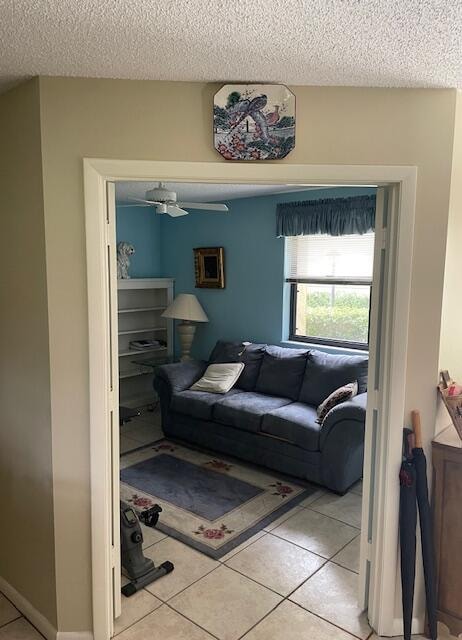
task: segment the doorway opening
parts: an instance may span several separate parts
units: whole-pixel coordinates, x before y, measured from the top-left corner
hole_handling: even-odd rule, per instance
[[[380,614],[377,603],[382,597],[384,575],[380,574],[374,556],[383,544],[381,537],[375,535],[375,528],[382,518],[380,503],[383,483],[377,472],[380,461],[376,447],[378,439],[388,438],[391,434],[378,431],[381,421],[385,420],[385,404],[379,405],[379,397],[385,390],[385,375],[397,362],[389,360],[390,346],[385,328],[396,312],[405,313],[406,309],[398,309],[393,303],[394,294],[390,291],[391,277],[396,286],[396,260],[394,239],[398,232],[403,201],[398,198],[403,186],[391,181],[384,187],[383,180],[376,180],[380,188],[371,187],[372,180],[364,180],[363,188],[376,192],[377,207],[373,267],[374,277],[371,284],[369,341],[370,355],[368,383],[369,392],[365,434],[365,443],[364,498],[361,499],[359,485],[354,486],[342,497],[329,492],[329,488],[309,488],[306,482],[301,484],[300,495],[301,499],[290,505],[287,499],[289,488],[294,494],[298,489],[297,477],[293,477],[293,487],[287,475],[282,480],[278,470],[266,464],[263,472],[261,466],[254,472],[263,476],[266,483],[275,485],[273,493],[287,504],[280,513],[273,507],[270,516],[259,518],[264,524],[260,529],[247,534],[251,527],[235,536],[235,530],[223,522],[224,528],[207,526],[201,522],[218,522],[217,513],[211,514],[208,520],[205,511],[191,515],[191,504],[184,504],[184,495],[178,497],[181,487],[187,485],[192,465],[197,476],[197,469],[213,465],[220,468],[210,468],[211,474],[204,474],[215,479],[228,473],[226,483],[235,485],[239,482],[254,487],[263,482],[262,478],[243,481],[243,474],[249,474],[249,461],[244,454],[242,461],[234,456],[228,457],[218,449],[218,456],[210,457],[211,453],[217,452],[217,446],[204,447],[204,442],[196,442],[191,449],[185,441],[184,434],[167,434],[166,440],[162,431],[162,421],[155,409],[156,397],[153,391],[150,402],[140,402],[141,395],[131,404],[142,413],[123,425],[120,432],[122,462],[119,466],[119,447],[119,393],[125,383],[150,381],[143,390],[148,395],[156,367],[161,363],[147,363],[147,353],[143,353],[143,345],[134,345],[142,331],[147,349],[151,349],[154,353],[164,347],[168,359],[176,360],[174,328],[170,319],[161,319],[164,308],[169,306],[175,295],[189,290],[194,285],[191,243],[206,246],[217,243],[209,239],[215,224],[215,214],[198,213],[183,217],[161,220],[167,238],[178,238],[181,233],[175,224],[182,223],[184,237],[175,248],[174,242],[161,242],[162,248],[171,249],[171,256],[159,257],[164,269],[159,271],[158,278],[152,278],[150,293],[156,292],[153,299],[143,299],[149,294],[135,281],[149,279],[133,277],[125,283],[116,279],[116,242],[130,242],[130,237],[122,237],[116,227],[116,217],[123,218],[124,214],[116,213],[116,193],[119,186],[106,178],[99,182],[99,191],[107,205],[103,238],[106,248],[107,279],[104,284],[107,306],[103,305],[105,317],[101,326],[105,335],[108,358],[106,370],[99,381],[107,375],[112,384],[107,405],[102,409],[105,416],[109,419],[111,437],[106,442],[111,454],[106,479],[108,485],[112,490],[113,499],[107,514],[106,525],[110,526],[111,537],[106,540],[105,545],[111,544],[110,572],[105,565],[106,613],[100,621],[100,637],[109,637],[134,624],[131,611],[139,607],[130,604],[130,599],[119,604],[120,575],[118,525],[119,473],[122,468],[122,497],[133,500],[136,494],[142,501],[151,496],[156,502],[164,501],[165,520],[157,530],[145,530],[146,554],[152,554],[157,564],[170,559],[177,565],[177,572],[158,581],[142,593],[143,605],[148,609],[143,615],[152,614],[153,618],[179,615],[180,619],[203,629],[216,636],[226,632],[215,626],[217,618],[224,619],[215,606],[215,619],[210,619],[210,607],[200,606],[202,590],[210,594],[210,589],[218,591],[227,584],[230,601],[235,593],[245,594],[248,588],[247,604],[252,601],[252,591],[259,595],[253,599],[251,619],[242,624],[249,626],[237,629],[234,637],[242,637],[254,627],[271,623],[263,620],[273,608],[281,615],[295,603],[306,609],[308,615],[321,616],[327,625],[331,623],[325,602],[316,603],[313,594],[322,588],[322,581],[336,579],[350,581],[354,592],[359,582],[358,617],[352,627],[350,621],[345,622],[346,631],[358,635],[368,635],[366,616],[359,613],[368,605],[370,622],[379,630]],[[260,338],[256,328],[248,341],[248,334],[243,334],[241,339],[245,342],[272,344],[278,346],[287,341],[290,336],[286,333],[292,312],[290,291],[294,283],[286,281],[288,273],[283,269],[280,275],[281,301],[279,317],[280,328],[279,339],[264,335]],[[303,179],[304,185],[298,185],[293,179],[282,181],[256,180],[254,186],[264,189],[271,187],[272,191],[279,189],[278,197],[295,198],[298,190],[303,191],[303,199],[308,199],[311,193],[323,189],[335,189],[332,185],[318,186],[320,181]],[[215,322],[218,334],[210,336],[204,331],[196,333],[196,347],[200,357],[207,359],[216,337],[237,339],[236,333],[226,335],[226,325]],[[321,550],[312,533],[318,527],[323,527],[332,519],[332,535],[342,532],[345,536],[344,545],[336,540],[330,551]],[[198,541],[202,536],[206,544],[213,538],[208,531],[216,531],[216,541],[227,536],[235,537],[239,544],[222,547],[226,551],[220,555],[219,543],[212,547],[215,555],[204,553],[205,545],[201,548]],[[189,272],[190,284],[176,287],[185,263],[180,264],[180,271],[173,274],[174,257],[186,251],[188,247]],[[205,193],[207,182],[196,177],[181,180],[181,173],[170,173],[170,181],[178,185],[191,185]],[[172,478],[172,463],[176,470],[182,468],[183,480],[175,488],[176,498],[166,494],[173,488],[167,481],[162,488],[161,478]],[[290,568],[290,554],[301,555],[293,562],[307,574],[295,576],[288,569],[282,585],[280,567],[285,563]],[[274,562],[272,578],[263,578],[259,572],[265,564],[264,555],[280,556],[281,563]],[[332,303],[332,294],[338,303],[330,313],[335,315],[341,295],[357,296],[363,293],[354,291],[342,292],[332,288],[342,286],[338,283],[329,283]],[[139,474],[149,468],[149,477],[155,469],[156,487],[149,488],[148,483],[140,484]],[[312,307],[317,298],[311,292],[304,297],[308,307],[307,317],[311,323],[313,319]],[[259,494],[245,496],[237,506],[233,505],[234,511],[239,510],[241,504],[252,504],[256,507]],[[239,183],[224,182],[218,183],[215,177],[214,187],[235,188]],[[233,206],[226,215],[231,234],[239,213],[232,224]],[[321,353],[331,354],[332,345],[316,344]],[[210,295],[202,299],[202,305],[208,315],[211,299]],[[173,524],[179,513],[183,514],[183,524],[175,528]],[[199,223],[199,217],[214,215],[213,222]],[[235,466],[233,482],[230,478],[229,470],[224,470],[223,465]],[[140,207],[138,211],[153,216],[152,207]],[[238,197],[227,200],[228,205],[234,204],[235,212],[237,202],[246,198]],[[93,575],[102,586],[104,572],[100,566],[101,573]],[[195,543],[188,542],[185,530],[188,526],[193,529],[190,537]],[[355,554],[361,546],[361,563],[356,565]],[[193,232],[203,234],[204,241],[199,243]],[[361,520],[364,524],[361,545],[359,532]],[[130,404],[127,396],[120,395],[121,403]],[[162,173],[151,174],[154,178],[166,180]],[[116,172],[121,178],[133,177],[128,173]],[[345,352],[349,347],[337,344],[336,349]],[[285,440],[278,434],[269,434],[275,440]],[[233,618],[238,617],[237,609],[233,614],[228,605],[227,609]],[[262,304],[259,288],[254,297]],[[281,348],[302,347],[300,344],[285,345]],[[274,208],[272,213],[268,210],[266,215],[274,221]],[[251,188],[252,182],[248,179],[242,183]],[[142,268],[133,258],[132,267]],[[224,237],[222,228],[215,238]],[[140,355],[130,355],[138,347]],[[266,195],[252,196],[256,199],[269,197]],[[201,473],[201,482],[206,484],[205,476]],[[201,195],[201,201],[208,200],[207,195]],[[361,183],[359,176],[351,183]],[[282,245],[287,244],[287,240],[278,239]],[[254,611],[258,611],[257,619],[253,621]],[[125,358],[124,365],[119,367],[121,358]],[[104,270],[104,253],[100,265]],[[270,396],[267,389],[262,391],[263,395]],[[187,195],[181,195],[181,200],[187,201]],[[259,276],[264,281],[266,270]],[[320,297],[324,300],[326,292],[322,291]],[[142,325],[150,317],[149,326]],[[355,298],[353,304],[364,302]],[[125,204],[119,195],[119,205]],[[123,378],[118,380],[119,368]],[[190,516],[192,523],[184,524]],[[147,173],[141,172],[139,177],[145,177]],[[325,178],[321,183],[325,185],[329,181]],[[235,326],[237,319],[229,319]],[[313,343],[305,348],[313,350]],[[211,305],[212,313],[215,308],[213,300]],[[220,303],[226,308],[226,299]],[[389,395],[392,390],[389,385],[387,389]],[[161,283],[162,278],[171,281]],[[107,188],[106,193],[102,189],[104,184]],[[119,188],[126,182],[121,180]],[[232,283],[232,269],[229,274]],[[149,180],[151,188],[154,180]],[[113,625],[114,614],[117,621]],[[263,234],[258,240],[262,243]],[[399,393],[397,388],[394,400]],[[281,191],[283,185],[287,191]],[[242,238],[239,229],[237,235]],[[282,253],[284,265],[284,247]],[[121,306],[117,307],[117,298]],[[170,447],[168,453],[164,447]],[[302,496],[302,490],[308,493]]]

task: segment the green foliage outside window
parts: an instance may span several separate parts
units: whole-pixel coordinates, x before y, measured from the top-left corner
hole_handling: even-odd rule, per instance
[[[338,292],[333,296],[327,292],[303,292],[302,295],[306,295],[306,330],[305,335],[315,337],[364,343],[368,343],[369,305],[369,296],[356,293],[342,293]]]

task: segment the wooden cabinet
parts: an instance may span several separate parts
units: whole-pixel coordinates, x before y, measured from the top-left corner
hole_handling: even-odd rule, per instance
[[[437,436],[432,444],[433,484],[433,497],[434,529],[437,577],[437,619],[446,625],[452,635],[457,636],[462,633],[462,443],[454,427],[450,426]]]

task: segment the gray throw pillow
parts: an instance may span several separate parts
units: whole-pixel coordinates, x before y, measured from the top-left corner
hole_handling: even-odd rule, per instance
[[[339,388],[332,392],[317,408],[317,422],[322,425],[324,420],[331,409],[341,403],[351,399],[352,398],[357,395],[358,389],[358,384],[356,380]]]

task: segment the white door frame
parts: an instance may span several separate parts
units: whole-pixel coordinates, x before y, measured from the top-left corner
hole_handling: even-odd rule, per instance
[[[271,184],[318,185],[395,185],[392,210],[395,233],[390,238],[393,259],[389,263],[387,276],[389,285],[384,304],[386,330],[382,338],[382,389],[373,395],[368,407],[373,406],[377,412],[376,430],[378,441],[375,464],[376,473],[372,499],[375,507],[371,525],[372,545],[363,539],[364,553],[370,562],[369,620],[379,635],[395,635],[399,620],[395,620],[395,590],[397,582],[398,522],[399,491],[397,478],[401,459],[401,427],[404,422],[406,370],[417,169],[409,166],[323,165],[299,165],[282,163],[168,162],[101,159],[83,159],[84,174],[88,301],[90,407],[92,563],[93,609],[93,628],[95,640],[109,640],[112,624],[112,569],[117,549],[111,544],[112,532],[119,515],[111,509],[112,482],[111,413],[118,400],[110,390],[111,367],[118,367],[111,358],[109,288],[107,248],[106,182],[124,180]],[[363,499],[363,516],[369,517],[368,500]],[[367,496],[370,477],[366,468],[364,489]],[[372,449],[366,438],[366,458],[370,457]]]

